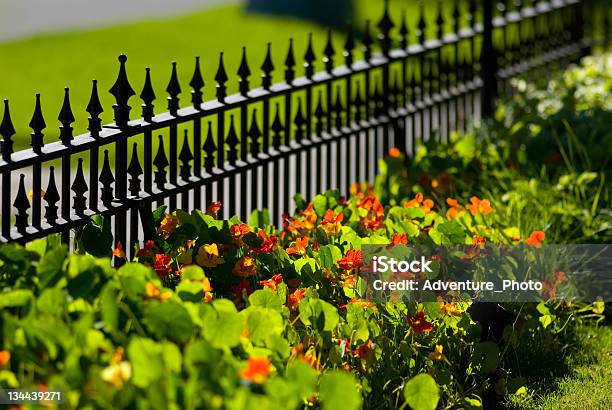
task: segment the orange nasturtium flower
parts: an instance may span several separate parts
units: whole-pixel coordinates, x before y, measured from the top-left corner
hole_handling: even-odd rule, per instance
[[[413,199],[409,201],[404,204],[404,208],[412,208],[419,207],[420,205],[423,201],[423,196],[421,193],[417,193]]]
[[[241,224],[235,224],[230,227],[230,234],[233,240],[237,241],[250,231],[249,225],[243,223]]]
[[[260,284],[261,285],[270,289],[276,291],[278,286],[279,285],[283,282],[283,278],[281,274],[276,274],[269,279],[267,280],[263,280],[259,282]]]
[[[441,313],[444,314],[451,316],[459,316],[463,313],[458,309],[454,300],[450,302],[445,302],[440,296],[438,299],[438,305],[439,303]]]
[[[163,219],[160,224],[159,229],[159,233],[161,233],[164,239],[167,239],[170,235],[176,228],[179,223],[179,219],[176,216],[166,213]]]
[[[435,344],[435,349],[434,351],[429,353],[428,358],[434,361],[442,361],[447,359],[443,353],[443,346],[439,344]]]
[[[267,357],[256,357],[248,359],[246,364],[246,368],[240,371],[240,376],[244,379],[258,384],[262,384],[267,378],[271,374],[272,367]]]
[[[428,332],[433,330],[433,324],[426,321],[424,317],[425,313],[422,309],[414,317],[410,316],[407,317],[408,322],[413,330],[418,333]]]
[[[302,238],[298,238],[295,240],[295,244],[293,246],[286,249],[287,254],[296,254],[305,255],[307,247],[308,247],[309,241],[308,237],[304,237]]]
[[[276,245],[277,240],[277,236],[273,235],[268,236],[264,230],[260,230],[258,236],[262,241],[261,245],[257,248],[253,249],[254,252],[259,253],[269,253],[273,251]]]
[[[112,251],[113,256],[117,257],[118,258],[126,259],[127,258],[122,245],[121,241],[118,241],[117,244],[116,248]]]
[[[303,298],[307,290],[308,289],[297,289],[291,293],[288,298],[287,302],[287,306],[292,310],[297,308],[300,302]]]
[[[214,217],[221,208],[221,203],[220,201],[216,201],[209,205],[206,209],[206,214]]]
[[[536,231],[532,232],[528,239],[525,240],[525,244],[535,246],[540,246],[545,239],[545,233],[542,231]]]
[[[338,261],[338,264],[341,269],[348,271],[355,269],[359,269],[362,264],[362,258],[363,256],[362,251],[351,249],[347,251],[346,256]]]
[[[101,371],[101,379],[117,388],[123,387],[124,383],[128,381],[131,377],[132,373],[132,369],[130,363],[126,361],[122,361],[118,363],[113,363]]]
[[[446,201],[447,205],[449,205],[449,208],[446,213],[446,217],[449,219],[453,219],[457,217],[460,211],[460,207],[456,199],[451,198],[447,198]]]
[[[171,263],[171,256],[167,254],[155,254],[154,259],[154,269],[159,277],[164,277],[168,276],[171,271],[170,265]]]
[[[9,351],[3,350],[1,351],[0,352],[0,367],[5,366],[10,362],[11,354]]]
[[[212,244],[205,244],[200,247],[196,256],[196,263],[201,266],[206,267],[215,267],[226,262],[220,255],[218,247],[216,243]]]
[[[237,261],[232,271],[235,276],[242,277],[249,277],[255,275],[257,272],[255,261],[255,259],[251,257],[243,257]]]
[[[474,215],[480,213],[486,215],[491,212],[492,208],[491,207],[490,201],[486,199],[482,200],[475,196],[470,198],[471,204],[466,205],[466,208]]]
[[[401,152],[398,148],[394,147],[389,150],[388,155],[393,158],[397,158],[400,157],[401,153]]]
[[[328,236],[333,236],[339,233],[342,225],[342,221],[345,215],[340,211],[337,216],[330,208],[325,213],[324,217],[320,224],[321,227],[325,232]]]
[[[163,301],[170,299],[172,295],[172,293],[168,291],[169,292],[164,292],[162,293],[160,288],[152,282],[147,282],[145,289],[145,293],[147,298],[152,299]]]
[[[407,244],[407,237],[406,233],[402,233],[402,234],[395,233],[392,238],[391,241],[391,245]]]

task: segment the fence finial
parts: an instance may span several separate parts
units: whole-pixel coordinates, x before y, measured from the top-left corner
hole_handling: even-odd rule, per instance
[[[179,104],[179,100],[178,96],[182,91],[179,83],[177,71],[177,65],[176,61],[172,61],[172,66],[171,77],[166,89],[166,92],[170,95],[167,97],[168,105],[168,110],[171,115],[176,116],[178,115]]]
[[[109,154],[108,150],[104,150],[104,160],[102,169],[100,175],[99,180],[102,184],[101,193],[101,199],[104,205],[108,208],[113,200],[113,189],[111,184],[116,181],[111,170],[109,160]]]
[[[54,166],[50,166],[49,181],[43,199],[47,202],[45,216],[46,221],[51,225],[54,225],[58,217],[58,209],[57,203],[59,202],[60,198],[55,181]]]
[[[400,47],[405,50],[408,46],[408,40],[409,30],[407,25],[406,16],[406,9],[402,9],[402,16],[401,23],[399,31],[400,37]]]
[[[371,23],[368,18],[365,22],[365,29],[362,40],[363,46],[362,51],[363,49],[364,57],[365,61],[368,62],[372,59],[372,48],[373,40],[371,35],[370,28]]]
[[[261,75],[262,81],[262,86],[265,90],[269,90],[272,83],[272,76],[271,74],[275,68],[273,64],[271,53],[271,44],[272,43],[268,42],[267,47],[267,51],[265,59],[261,67],[263,74]]]
[[[250,129],[248,134],[251,140],[250,147],[250,152],[255,158],[260,151],[260,146],[259,139],[262,135],[259,127],[257,121],[257,109],[253,109]]]
[[[305,74],[306,78],[311,79],[314,74],[314,61],[316,60],[316,56],[314,52],[313,43],[313,33],[311,32],[308,36],[308,44],[306,52],[304,56],[304,62]]]
[[[390,0],[384,0],[384,12],[382,17],[376,26],[380,29],[379,39],[383,53],[384,55],[388,57],[390,52],[391,46],[391,41],[390,32],[395,26],[390,16],[388,4]]]
[[[227,95],[227,88],[224,84],[228,81],[228,77],[224,66],[223,57],[223,52],[220,52],[219,64],[217,72],[215,76],[215,81],[217,82],[216,89],[216,95],[219,102],[224,103]]]
[[[31,207],[26,193],[25,184],[25,174],[20,174],[20,178],[18,192],[15,200],[13,205],[18,211],[15,217],[15,225],[19,233],[24,234],[26,233],[26,229],[28,226],[28,215],[27,210]]]
[[[191,100],[194,107],[199,110],[203,101],[203,94],[201,90],[205,85],[201,72],[200,67],[200,57],[196,55],[195,60],[195,66],[193,75],[191,80],[189,84],[193,90],[191,92],[192,98]]]
[[[151,122],[154,115],[154,107],[153,102],[156,98],[156,96],[152,84],[151,79],[150,68],[146,67],[145,81],[142,92],[139,97],[144,103],[141,105],[142,109],[142,116],[145,121]]]
[[[76,174],[70,189],[76,194],[73,198],[73,208],[77,215],[82,215],[85,210],[87,209],[85,193],[88,191],[88,187],[84,177],[83,170],[83,159],[79,157]]]
[[[131,108],[128,104],[129,98],[135,95],[135,93],[128,81],[125,65],[128,57],[122,53],[118,58],[120,65],[118,77],[116,81],[109,91],[116,98],[116,104],[113,105],[115,121],[116,125],[121,129],[125,129],[128,127],[129,115]]]
[[[212,128],[212,123],[210,120],[208,123],[208,130],[206,139],[202,149],[207,153],[204,163],[205,163],[205,168],[208,173],[211,173],[215,163],[214,155],[217,150],[214,140]],[[233,126],[233,115],[231,115],[230,133],[234,127]],[[235,135],[235,129],[234,132]]]
[[[298,96],[298,101],[296,113],[294,118],[295,132],[295,141],[300,142],[303,138],[304,134],[304,130],[303,128],[306,123],[306,120],[303,113],[302,104],[302,98]]]
[[[33,131],[31,134],[31,146],[36,153],[40,153],[42,148],[44,145],[44,135],[42,131],[46,128],[46,125],[42,111],[40,94],[38,92],[36,95],[35,109],[33,115],[29,124],[29,126]]]
[[[71,145],[71,141],[73,136],[73,129],[71,125],[75,120],[71,107],[70,102],[69,93],[69,89],[67,86],[65,89],[63,104],[60,112],[57,119],[61,122],[60,131],[60,139],[65,146]]]
[[[285,80],[287,84],[291,85],[295,77],[295,72],[294,68],[296,64],[293,47],[293,38],[289,38],[289,46],[287,56],[285,60],[285,64],[286,68],[285,73]]]
[[[424,5],[423,1],[421,0],[419,3],[419,19],[417,25],[417,29],[418,29],[416,33],[419,44],[423,45],[425,43],[427,24],[425,16]]]
[[[272,141],[272,145],[275,150],[279,150],[281,143],[282,133],[284,129],[284,126],[280,118],[280,107],[279,103],[276,103],[275,108],[276,106],[275,115],[271,128],[273,132]]]
[[[4,112],[2,121],[0,124],[0,134],[3,138],[1,143],[3,159],[7,162],[11,160],[11,155],[13,152],[13,144],[12,137],[16,132],[11,119],[8,99],[4,99]]]
[[[234,119],[234,115],[230,115],[230,124],[227,136],[225,141],[228,148],[227,153],[227,157],[228,161],[231,165],[235,165],[235,163],[238,157],[238,151],[237,147],[240,142],[236,133]],[[205,149],[210,149],[213,153],[216,149],[214,143],[211,136],[209,144]]]
[[[340,130],[342,126],[342,115],[345,109],[342,101],[341,92],[341,87],[338,85],[336,88],[335,100],[332,108],[334,113],[335,121],[335,126],[337,130]]]
[[[438,11],[436,21],[437,30],[436,35],[439,40],[443,39],[444,32],[445,18],[444,20],[442,1],[440,0],[438,2]]]
[[[127,172],[130,176],[129,187],[129,191],[132,196],[138,197],[141,189],[141,182],[140,177],[143,173],[143,171],[139,161],[137,143],[134,141],[131,159],[128,167]]]
[[[461,11],[460,4],[459,0],[455,0],[454,3],[452,15],[453,21],[453,33],[458,34],[460,30],[461,22]]]
[[[354,32],[352,24],[348,24],[347,29],[347,37],[344,45],[344,49],[343,54],[345,58],[345,63],[347,68],[351,69],[354,61],[353,52],[355,45],[355,41]]]
[[[90,99],[86,108],[86,110],[90,115],[88,120],[89,124],[88,130],[89,130],[92,136],[96,137],[102,129],[101,123],[100,114],[104,111],[99,98],[97,86],[97,80],[93,78],[92,83],[92,89]]]
[[[317,102],[314,113],[316,121],[315,128],[316,134],[321,137],[324,128],[326,116],[327,114],[323,106],[324,102],[324,98],[323,95],[322,90],[319,90],[318,95]]]
[[[194,157],[190,149],[189,143],[188,130],[184,130],[184,136],[183,143],[178,158],[181,160],[180,173],[181,178],[185,181],[188,181],[191,174],[191,167],[190,163],[194,158]]]
[[[248,64],[246,50],[246,46],[243,46],[242,51],[242,56],[240,65],[237,73],[239,77],[239,91],[242,96],[248,96],[249,87],[249,83],[248,78],[251,74],[251,71]]]
[[[333,59],[335,52],[333,45],[332,34],[332,30],[328,28],[327,42],[324,51],[324,56],[323,61],[325,64],[325,68],[328,73],[332,72],[334,67],[334,63]]]

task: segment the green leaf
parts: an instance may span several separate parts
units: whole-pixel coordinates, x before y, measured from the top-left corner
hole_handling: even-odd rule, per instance
[[[137,386],[142,388],[146,388],[153,383],[160,379],[164,373],[164,364],[162,356],[162,346],[154,341],[150,339],[138,337],[134,337],[130,342],[127,349],[128,357],[133,369],[132,383]]]
[[[320,247],[319,252],[319,258],[320,256],[322,266],[326,268],[331,270],[337,261],[342,258],[342,252],[337,246],[333,245],[325,245]]]
[[[191,337],[193,330],[193,325],[190,314],[185,307],[177,303],[171,301],[163,302],[154,301],[149,304],[146,310],[144,321],[152,334],[181,342],[185,342]]]
[[[204,337],[216,348],[230,348],[239,344],[241,335],[246,326],[246,322],[244,316],[240,315],[231,301],[223,299],[212,301],[212,305],[205,305],[205,309],[203,313],[203,324],[204,322],[203,333]]]
[[[34,299],[32,291],[24,289],[17,289],[8,292],[4,292],[0,293],[0,308],[4,308],[24,306]]]
[[[97,257],[107,257],[112,255],[113,242],[113,238],[110,219],[99,215],[94,215],[83,229],[81,240],[85,251],[90,254]]]
[[[339,317],[337,309],[332,305],[320,299],[304,299],[299,303],[300,318],[303,323],[312,327],[320,331],[331,331],[336,327],[339,321]]]
[[[323,410],[334,410],[338,409],[349,410],[356,410],[361,408],[362,402],[361,393],[357,387],[358,383],[352,374],[338,371],[333,371],[324,374],[321,378],[320,383],[320,399]]]
[[[45,253],[37,267],[37,271],[40,281],[39,288],[42,289],[55,286],[55,285],[63,275],[62,268],[67,256],[67,246],[64,245],[54,248]]]
[[[252,212],[249,218],[249,225],[254,227],[258,227],[263,229],[270,225],[270,217],[268,209],[261,210],[263,211],[256,210]]]
[[[267,345],[270,335],[279,335],[283,332],[285,325],[281,314],[277,311],[272,309],[255,306],[251,306],[241,312],[247,318],[246,321],[247,329],[249,333],[249,337],[254,344],[259,345]]]
[[[413,410],[435,410],[440,398],[439,388],[432,376],[426,373],[416,375],[405,384],[403,392],[405,400]]]
[[[263,288],[252,293],[249,297],[249,301],[250,305],[254,306],[258,306],[272,309],[280,311],[282,308],[284,301],[282,301],[277,293],[268,288]]]

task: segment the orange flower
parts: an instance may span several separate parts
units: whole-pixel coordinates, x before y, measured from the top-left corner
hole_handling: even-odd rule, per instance
[[[242,237],[250,231],[249,225],[245,224],[235,224],[230,227],[230,234],[233,240],[236,241],[240,240]]]
[[[154,259],[154,269],[159,277],[164,277],[168,276],[171,271],[170,265],[171,263],[171,256],[167,254],[155,254]]]
[[[117,242],[117,247],[112,251],[113,256],[124,259],[126,259],[126,255],[123,248],[121,241]]]
[[[220,201],[216,201],[209,205],[206,209],[206,214],[215,217],[218,212],[221,208],[221,203]]]
[[[232,271],[235,276],[242,277],[249,277],[255,275],[257,272],[256,264],[255,263],[255,259],[251,257],[244,257],[237,261]]]
[[[393,158],[398,158],[401,156],[401,152],[398,148],[394,147],[389,150],[388,155]]]
[[[298,307],[300,302],[303,298],[307,290],[308,289],[297,289],[291,293],[288,298],[287,305],[290,309],[294,310]]]
[[[472,244],[478,245],[482,245],[486,244],[486,240],[483,236],[479,235],[475,235],[472,239]]]
[[[435,344],[435,349],[434,351],[429,353],[428,358],[434,361],[441,361],[446,360],[446,358],[442,352],[443,352],[443,346],[439,344]]]
[[[340,231],[342,224],[341,225],[344,215],[341,210],[337,215],[330,209],[328,209],[325,214],[323,219],[321,222],[320,227],[324,230],[327,235],[332,236],[338,234]]]
[[[360,306],[363,308],[370,308],[376,310],[376,306],[375,303],[358,298],[353,298],[348,302],[349,306],[351,304],[355,304]]]
[[[9,351],[3,350],[1,351],[0,352],[0,367],[5,366],[10,362],[11,354]]]
[[[306,237],[302,237],[304,238],[296,238],[294,246],[287,248],[286,252],[289,254],[296,254],[305,255],[309,243],[309,239]]]
[[[172,293],[171,292],[167,292],[161,293],[161,289],[158,287],[152,282],[147,282],[145,289],[145,293],[148,299],[155,299],[160,301],[164,301],[170,299],[172,295]]]
[[[455,199],[450,198],[446,198],[446,202],[449,206],[449,207],[446,213],[446,217],[449,219],[453,219],[457,217],[460,211],[460,207]]]
[[[365,344],[355,349],[353,352],[355,356],[361,359],[367,359],[371,356],[373,343],[370,339]]]
[[[269,253],[273,251],[276,245],[277,240],[277,236],[273,235],[268,236],[264,230],[260,230],[258,234],[261,241],[261,245],[257,248],[252,250],[256,253]]]
[[[179,223],[179,219],[177,217],[170,214],[166,213],[163,220],[161,221],[160,226],[158,231],[162,235],[164,239],[167,239],[170,235],[176,228]]]
[[[344,287],[350,288],[354,288],[357,283],[358,278],[356,274],[345,273],[347,272],[340,274],[341,282],[341,286]]]
[[[482,200],[475,196],[470,198],[471,204],[466,205],[466,208],[474,215],[481,213],[486,216],[492,210],[491,205],[489,200]]]
[[[279,284],[283,283],[283,278],[281,274],[276,274],[271,278],[267,280],[263,280],[259,282],[261,285],[270,289],[276,291]]]
[[[149,257],[153,252],[154,242],[151,240],[149,240],[145,242],[145,244],[144,248],[138,250],[137,254],[136,252],[136,257],[140,258],[141,257]]]
[[[391,245],[407,244],[407,237],[406,233],[399,234],[395,233],[392,238],[391,241]]]
[[[411,200],[407,202],[404,204],[404,208],[415,208],[420,206],[420,205],[423,201],[423,196],[421,193],[417,193],[415,197]]]
[[[438,298],[438,303],[440,307],[440,309],[442,313],[450,316],[459,316],[463,313],[457,308],[456,303],[454,300],[450,302],[445,302],[442,298]]]
[[[357,270],[361,267],[362,263],[362,255],[363,257],[362,251],[351,249],[347,251],[346,256],[338,261],[338,264],[340,268],[346,271],[351,271],[349,270],[357,269]]]
[[[525,244],[534,246],[539,247],[545,239],[545,233],[542,231],[536,231],[532,232],[528,239],[525,240]]]
[[[413,330],[418,333],[428,332],[434,329],[432,323],[426,321],[424,317],[425,312],[422,310],[417,313],[417,315],[413,317],[409,316],[407,318],[408,322]]]
[[[246,364],[246,368],[240,371],[240,376],[244,379],[258,384],[262,384],[267,378],[271,374],[272,367],[267,357],[257,357],[248,359]]]
[[[384,219],[384,208],[380,202],[375,195],[369,195],[357,203],[357,206],[361,209],[367,210],[366,216],[362,217],[360,221],[362,225],[365,229],[376,230],[380,228]]]

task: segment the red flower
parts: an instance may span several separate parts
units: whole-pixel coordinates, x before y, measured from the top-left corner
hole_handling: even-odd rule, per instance
[[[337,261],[340,268],[346,271],[349,271],[353,269],[359,269],[362,265],[362,251],[350,249],[347,253],[345,257]]]
[[[148,240],[145,244],[144,248],[138,250],[136,257],[150,257],[153,252],[154,243],[152,240]]]
[[[237,261],[232,271],[235,276],[246,278],[254,275],[257,273],[257,269],[255,259],[247,256],[242,258]]]
[[[277,236],[271,235],[268,237],[264,230],[259,230],[259,236],[263,243],[257,248],[252,251],[259,253],[269,253],[273,251],[277,241]]]
[[[220,201],[216,201],[209,205],[206,209],[206,214],[214,217],[220,209],[221,207],[221,203]]]
[[[257,357],[248,359],[247,364],[245,369],[241,370],[240,374],[243,379],[254,382],[254,383],[261,384],[266,380],[272,370],[272,366],[269,361],[266,357]]]
[[[428,332],[433,330],[433,324],[426,321],[424,317],[425,313],[422,309],[414,317],[408,316],[407,318],[408,322],[413,330],[418,333]]]
[[[230,291],[234,297],[234,300],[240,300],[243,298],[244,294],[249,295],[253,293],[253,289],[251,287],[249,283],[246,279],[244,279],[230,288]]]
[[[293,310],[297,308],[300,302],[303,298],[307,290],[308,289],[297,289],[290,294],[288,298],[287,305],[289,308]]]
[[[282,283],[283,282],[283,278],[281,274],[276,274],[271,278],[267,280],[263,280],[259,282],[261,285],[270,289],[276,291],[278,285]]]
[[[233,240],[237,240],[241,239],[244,235],[248,233],[250,230],[249,226],[246,224],[235,224],[230,227],[230,234]]]
[[[155,254],[154,259],[154,269],[159,277],[164,277],[168,276],[171,271],[170,265],[171,263],[171,256],[167,254]]]
[[[287,254],[296,254],[305,255],[309,241],[310,240],[306,237],[302,238],[297,238],[295,241],[295,245],[286,249]]]
[[[534,233],[533,231],[527,240],[526,238],[525,244],[534,246],[539,247],[545,239],[545,235],[543,231],[534,231]]]
[[[339,233],[342,225],[342,221],[345,215],[340,211],[337,216],[330,208],[325,213],[324,217],[320,224],[320,226],[325,232],[328,236],[333,236]]]
[[[373,344],[371,340],[368,340],[365,344],[357,348],[353,351],[355,356],[361,359],[367,359],[369,358],[372,352],[372,346]]]
[[[125,259],[127,258],[125,253],[121,242],[117,242],[117,246],[113,251],[112,253],[115,257]]]
[[[407,244],[407,237],[406,233],[399,234],[395,233],[392,238],[391,241],[391,245]]]

